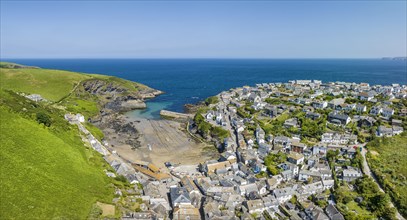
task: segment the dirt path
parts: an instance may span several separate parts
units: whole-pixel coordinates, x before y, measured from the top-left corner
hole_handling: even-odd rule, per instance
[[[361,153],[363,157],[363,172],[366,176],[367,175],[373,179],[379,188],[380,191],[384,193],[386,192],[383,190],[376,177],[372,172],[367,162],[366,155],[367,151],[366,148],[364,148],[365,145],[364,144],[361,152]],[[396,217],[401,220],[405,220],[405,219],[398,211],[395,207],[392,201],[390,199],[390,207],[394,207],[396,211]]]
[[[54,103],[55,104],[59,104],[64,100],[70,97],[72,94],[82,82],[83,81],[79,81],[69,93],[69,94],[59,100]]]

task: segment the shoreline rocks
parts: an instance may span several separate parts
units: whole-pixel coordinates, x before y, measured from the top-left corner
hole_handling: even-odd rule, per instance
[[[185,113],[190,114],[195,114],[198,110],[200,108],[205,104],[202,101],[196,104],[186,104],[184,105],[184,109]]]
[[[128,101],[123,101],[121,104],[122,111],[129,111],[137,109],[145,109],[147,106],[145,102],[140,100],[126,100]]]
[[[134,124],[135,122],[129,122],[125,117],[124,113],[137,109],[145,109],[147,106],[144,100],[152,98],[164,93],[161,91],[144,86],[139,86],[136,82],[133,86],[137,87],[137,91],[121,85],[121,84],[114,81],[95,79],[83,82],[83,91],[98,97],[98,103],[100,107],[100,111],[98,115],[90,120],[88,121],[90,122],[102,130],[108,140],[113,145],[128,145],[133,149],[140,147],[140,142],[138,139],[141,133],[136,128]]]
[[[150,99],[154,98],[159,95],[164,94],[164,92],[159,90],[155,90],[150,92],[140,94],[140,97],[143,99]]]

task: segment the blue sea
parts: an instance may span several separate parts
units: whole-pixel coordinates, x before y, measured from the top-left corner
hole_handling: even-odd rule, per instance
[[[372,84],[381,84],[386,85],[394,83],[407,84],[407,62],[395,60],[367,59],[7,59],[7,61],[28,65],[38,66],[44,68],[59,69],[87,73],[97,73],[115,76],[142,83],[165,92],[166,93],[147,102],[148,109],[138,110],[128,114],[148,118],[158,118],[160,109],[184,112],[184,104],[195,103],[220,92],[232,88],[247,85],[253,86],[257,83],[270,82],[283,82],[296,79],[314,79],[330,81],[365,82]]]

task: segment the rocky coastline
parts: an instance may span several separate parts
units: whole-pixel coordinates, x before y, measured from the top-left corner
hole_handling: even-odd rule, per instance
[[[133,91],[117,83],[107,82],[104,80],[91,80],[83,82],[82,87],[85,92],[94,95],[98,97],[98,104],[100,108],[99,114],[89,119],[89,122],[101,129],[105,135],[105,139],[112,141],[117,145],[125,144],[130,145],[132,149],[140,147],[140,143],[138,140],[140,133],[136,128],[133,122],[127,121],[123,113],[138,109],[143,109],[147,107],[145,103],[146,100],[153,98],[163,93],[162,91],[154,89],[134,83],[136,90]],[[109,134],[115,134],[114,137]]]
[[[76,90],[76,97],[83,97],[98,103],[99,113],[89,118],[88,121],[102,131],[104,136],[102,140],[109,150],[115,153],[127,161],[143,161],[150,162],[163,169],[165,162],[170,161],[175,164],[190,164],[202,162],[212,159],[217,156],[217,151],[207,144],[200,141],[196,141],[187,131],[187,122],[194,115],[167,111],[162,111],[162,119],[158,120],[151,120],[143,118],[128,117],[126,113],[133,110],[146,108],[145,101],[155,97],[163,93],[162,91],[156,90],[140,84],[118,79],[108,80],[93,79],[83,82]]]
[[[155,97],[164,92],[144,86],[140,86],[135,90],[131,91],[115,83],[111,84],[104,81],[92,80],[92,82],[85,82],[83,88],[86,92],[80,94],[92,94],[92,97],[96,97],[100,111],[97,115],[89,119],[89,122],[96,126],[103,132],[104,136],[103,140],[109,150],[116,153],[127,161],[143,161],[150,162],[163,169],[165,162],[170,161],[175,164],[190,164],[202,162],[209,160],[217,156],[217,151],[213,148],[202,142],[194,140],[186,130],[186,122],[189,118],[193,118],[193,114],[185,114],[167,111],[163,111],[163,118],[159,120],[151,120],[143,118],[129,118],[125,113],[133,110],[146,108],[145,101]]]
[[[184,105],[184,109],[185,113],[190,114],[195,114],[200,108],[205,106],[205,104],[202,100],[201,102],[199,102],[195,104],[193,104],[189,103]]]

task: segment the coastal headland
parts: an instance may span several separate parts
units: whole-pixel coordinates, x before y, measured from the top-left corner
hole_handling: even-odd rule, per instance
[[[141,84],[110,76],[78,73],[66,71],[45,69],[10,63],[0,62],[0,89],[2,179],[1,190],[2,198],[1,213],[4,218],[22,218],[28,214],[43,219],[61,216],[77,219],[84,219],[100,215],[99,208],[105,209],[105,204],[113,204],[116,208],[102,215],[118,218],[141,204],[139,200],[122,203],[113,198],[115,192],[127,191],[126,195],[119,198],[133,198],[140,194],[138,186],[130,185],[130,180],[134,184],[135,174],[138,180],[146,178],[143,174],[134,172],[133,165],[138,164],[152,163],[161,168],[168,160],[175,164],[197,164],[211,158],[213,151],[208,150],[208,146],[190,138],[185,130],[185,123],[168,120],[152,120],[132,118],[126,118],[125,112],[146,107],[145,101],[163,93]],[[21,172],[24,170],[35,170],[36,172]],[[30,181],[20,182],[27,177]],[[42,190],[36,193],[40,184]],[[22,196],[31,200],[21,200]],[[54,207],[57,211],[48,207]]]
[[[93,128],[100,140],[108,144],[108,147],[127,160],[143,160],[154,163],[159,167],[164,167],[164,162],[169,161],[176,164],[197,164],[211,158],[214,150],[209,150],[207,145],[193,139],[186,131],[186,123],[194,114],[185,114],[167,111],[162,111],[162,118],[155,120],[133,117],[127,117],[125,113],[133,110],[146,108],[146,100],[151,99],[163,93],[163,92],[141,84],[114,77],[95,74],[80,74],[66,71],[50,70],[10,63],[2,63],[2,88],[18,92],[34,100],[75,114],[79,113],[83,115],[87,126]],[[52,75],[63,77],[71,80],[63,82]],[[18,76],[21,80],[16,83],[15,79]],[[40,88],[37,84],[41,84]]]
[[[404,219],[406,203],[401,196],[406,191],[401,184],[405,179],[405,151],[407,120],[407,86],[396,83],[388,86],[363,83],[331,82],[326,83],[319,80],[293,80],[282,83],[264,83],[230,89],[208,98],[193,108],[197,112],[185,114],[162,110],[163,118],[156,120],[126,116],[125,112],[146,107],[145,101],[163,93],[144,85],[113,77],[25,67],[2,64],[0,106],[2,127],[1,139],[6,167],[1,189],[9,192],[1,208],[15,207],[6,215],[13,216],[27,206],[18,196],[22,191],[24,198],[40,184],[45,189],[27,204],[31,207],[41,204],[31,212],[38,216],[67,216],[80,219],[86,216],[93,219],[103,216],[118,218],[125,216],[130,218],[141,215],[159,216],[164,219],[174,215],[197,220],[212,213],[223,219],[236,219],[242,216],[276,218],[283,219],[288,216],[320,215],[327,219],[354,219],[354,215],[362,215],[367,219]],[[33,173],[25,173],[24,177],[35,180],[14,185],[21,178],[12,175],[22,170],[39,170]],[[64,193],[67,188],[81,190],[63,197],[63,201],[52,200],[54,193]],[[63,208],[56,214],[47,209],[51,203]],[[72,204],[70,197],[79,195],[83,197]],[[186,198],[184,204],[172,203],[181,197]],[[313,208],[305,213],[304,206]]]

